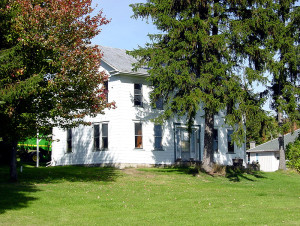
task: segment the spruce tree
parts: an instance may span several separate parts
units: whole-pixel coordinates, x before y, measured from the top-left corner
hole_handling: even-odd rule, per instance
[[[272,77],[270,90],[270,94],[272,101],[271,105],[272,109],[276,111],[279,125],[279,146],[280,154],[279,169],[285,170],[286,166],[283,135],[285,131],[284,128],[289,128],[293,130],[296,124],[299,124],[300,116],[299,108],[300,86],[300,49],[299,45],[300,41],[300,8],[295,6],[295,0],[288,0],[284,1],[275,1],[275,10],[277,17],[273,18],[272,23],[276,24],[276,28],[270,37],[270,40],[267,44],[274,50],[276,54],[268,64],[268,69]],[[287,119],[283,119],[284,115]]]
[[[192,125],[196,115],[201,105],[205,111],[204,146],[203,167],[210,172],[213,161],[213,137],[214,115],[222,110],[226,110],[226,122],[234,128],[233,140],[239,144],[243,142],[245,134],[243,117],[251,112],[258,112],[259,106],[249,99],[249,91],[256,82],[266,83],[267,79],[264,74],[267,68],[267,63],[271,62],[275,54],[274,47],[269,45],[270,35],[276,27],[270,20],[275,20],[277,16],[276,11],[277,1],[269,0],[244,0],[240,1],[232,0],[150,0],[145,3],[131,4],[135,18],[151,19],[153,23],[161,33],[150,35],[152,42],[131,52],[131,54],[139,59],[138,67],[146,64],[149,68],[150,80],[154,88],[150,98],[155,102],[159,98],[164,98],[164,112],[158,117],[161,120],[176,116],[186,116],[188,126]]]

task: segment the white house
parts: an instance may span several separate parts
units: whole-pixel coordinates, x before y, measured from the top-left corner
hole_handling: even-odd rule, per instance
[[[278,138],[272,140],[257,146],[255,146],[255,144],[251,146],[249,150],[247,150],[248,159],[248,163],[257,162],[259,163],[261,172],[262,171],[269,172],[273,172],[279,169],[279,142]],[[284,146],[285,146],[290,143],[295,141],[295,140],[298,136],[300,132],[300,129],[294,131],[294,133],[289,133],[284,135]]]
[[[203,155],[204,141],[204,124],[203,111],[198,112],[191,134],[187,133],[186,121],[175,119],[166,121],[163,125],[156,125],[150,119],[154,118],[161,110],[161,105],[157,103],[157,109],[153,109],[150,105],[149,94],[151,87],[146,80],[148,76],[146,69],[140,69],[136,72],[132,72],[132,63],[137,62],[134,58],[126,54],[125,50],[107,47],[101,47],[104,53],[101,66],[110,75],[107,87],[109,92],[108,97],[108,102],[115,101],[117,109],[106,110],[105,113],[94,118],[86,118],[86,121],[93,123],[89,126],[80,126],[76,128],[65,130],[58,128],[53,128],[52,160],[52,165],[90,164],[111,165],[120,167],[144,165],[144,166],[161,164],[166,165],[174,164],[177,160],[184,161],[201,161]],[[215,116],[214,145],[215,152],[214,157],[215,161],[219,164],[226,165],[232,165],[232,159],[237,158],[243,159],[245,164],[245,144],[241,147],[230,144],[232,129],[224,124],[224,115],[220,114]]]

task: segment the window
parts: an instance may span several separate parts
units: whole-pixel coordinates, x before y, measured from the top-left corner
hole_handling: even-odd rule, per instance
[[[181,151],[182,153],[186,152],[190,152],[190,137],[189,133],[185,128],[181,128],[180,133],[181,131],[180,144]]]
[[[108,102],[108,81],[105,81],[104,84],[104,88],[105,98],[105,102]]]
[[[162,126],[160,125],[154,125],[154,148],[158,150],[161,149],[162,149]]]
[[[214,129],[213,132],[213,150],[214,152],[218,152],[218,129]]]
[[[163,98],[159,98],[155,103],[156,109],[161,110],[163,110]]]
[[[95,151],[99,151],[100,149],[100,125],[98,124],[94,124],[94,149]]]
[[[232,141],[231,135],[233,134],[233,130],[227,130],[227,137],[228,147],[227,145],[228,149],[229,154],[230,153],[234,153],[234,143]]]
[[[72,151],[72,129],[70,128],[71,129],[67,129],[67,153],[71,153]]]
[[[141,148],[143,147],[142,138],[142,123],[135,123],[135,148]]]
[[[134,84],[134,106],[138,106],[142,107],[143,105],[142,87],[142,84]]]
[[[100,124],[94,124],[94,150],[97,151],[104,150],[108,149],[108,124],[106,123],[102,123],[101,126],[101,134],[100,131]]]
[[[107,123],[103,123],[102,126],[102,138],[101,149],[103,150],[108,149],[108,125]]]

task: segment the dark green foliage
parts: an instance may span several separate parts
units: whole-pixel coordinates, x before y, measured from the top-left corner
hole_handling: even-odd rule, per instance
[[[281,111],[290,118],[286,121],[291,125],[299,120],[299,63],[299,9],[294,7],[296,1],[292,0],[283,1],[269,0],[236,1],[210,0],[203,1],[197,0],[192,1],[172,0],[151,0],[145,3],[131,5],[133,9],[135,18],[151,18],[153,22],[162,33],[150,35],[153,43],[147,43],[145,48],[140,48],[130,53],[134,56],[139,57],[140,61],[136,66],[147,65],[150,69],[150,80],[155,88],[151,94],[153,104],[159,97],[164,99],[164,111],[157,120],[161,121],[174,116],[187,116],[187,125],[191,126],[201,105],[205,111],[205,136],[204,161],[211,151],[212,118],[214,114],[225,109],[227,114],[226,119],[227,123],[236,129],[232,139],[240,144],[243,140],[245,133],[243,123],[246,116],[246,125],[254,139],[258,139],[258,135],[266,136],[265,128],[273,127],[273,121],[259,108],[265,99],[258,99],[269,93],[264,91],[259,97],[250,92],[256,82],[266,83],[267,79],[265,72],[270,72],[273,77],[272,81],[271,94],[274,101],[272,105],[276,111]],[[254,124],[263,124],[258,127]]]
[[[249,142],[254,141],[255,141],[256,145],[258,145],[273,139],[277,137],[278,135],[278,126],[276,118],[273,116],[268,115],[264,110],[259,110],[255,112],[249,112],[251,113],[247,115],[246,126],[246,134],[247,134],[246,138],[247,148],[249,148]]]
[[[300,171],[300,135],[295,142],[288,145],[287,144],[286,151],[286,159],[288,160],[287,165],[291,168],[296,169],[299,173]]]
[[[270,40],[267,44],[270,49],[271,47],[276,54],[276,56],[272,58],[268,64],[268,69],[272,76],[272,83],[270,89],[273,102],[272,103],[272,108],[277,112],[281,112],[290,119],[284,122],[290,127],[293,128],[294,124],[299,122],[300,118],[299,107],[299,102],[300,90],[299,86],[300,76],[300,50],[299,46],[300,38],[300,8],[295,6],[295,1],[290,0],[286,1],[279,1],[276,11],[278,16],[272,19],[276,27],[270,36]]]
[[[293,49],[293,42],[288,39],[297,29],[297,17],[295,13],[292,19],[288,13],[296,1],[254,0],[249,1],[201,0],[186,1],[180,0],[150,0],[145,3],[131,5],[135,18],[151,18],[153,22],[162,33],[150,35],[152,43],[147,43],[146,47],[135,50],[130,54],[140,59],[138,66],[147,65],[150,69],[150,81],[155,88],[151,94],[153,104],[159,97],[164,99],[164,111],[157,120],[161,121],[174,116],[186,116],[188,126],[192,125],[201,105],[205,111],[205,129],[204,162],[207,157],[212,162],[211,156],[212,144],[213,115],[226,108],[226,122],[234,128],[233,140],[239,144],[243,142],[245,135],[244,119],[255,114],[257,123],[266,120],[260,109],[262,102],[250,91],[257,82],[266,83],[267,78],[265,73],[268,69],[272,73],[277,67],[276,55],[283,46],[282,38],[289,40],[289,46]],[[288,62],[293,69],[293,78],[297,80],[294,75],[298,73],[295,51],[293,59]],[[287,33],[283,25],[283,21],[287,21],[290,17],[292,26]],[[296,87],[293,88],[286,86],[288,98],[293,99],[291,94],[295,94]],[[293,101],[287,104],[287,109],[296,109]],[[294,40],[294,44],[298,36],[296,35]]]

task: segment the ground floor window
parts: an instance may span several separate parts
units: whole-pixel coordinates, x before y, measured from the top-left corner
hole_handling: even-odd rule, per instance
[[[234,153],[234,143],[232,142],[232,138],[233,130],[227,130],[227,140],[228,146],[227,144],[228,150],[229,153]]]
[[[94,145],[94,149],[95,151],[106,150],[108,149],[108,125],[109,124],[105,123],[94,124],[93,129]]]
[[[142,123],[135,123],[135,148],[143,148],[143,144],[142,129]]]
[[[71,153],[72,151],[72,129],[70,128],[68,129],[67,130],[67,153]]]
[[[108,125],[107,123],[103,123],[102,126],[102,138],[101,149],[103,150],[108,149]]]
[[[213,148],[214,152],[218,152],[218,129],[214,129],[213,132]]]
[[[154,125],[154,148],[157,150],[161,150],[162,148],[162,126],[160,125]]]

